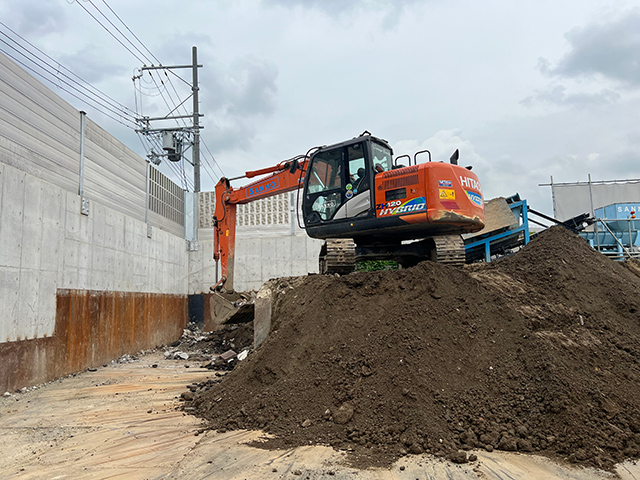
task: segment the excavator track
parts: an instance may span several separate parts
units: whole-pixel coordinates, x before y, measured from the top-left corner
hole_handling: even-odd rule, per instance
[[[435,261],[445,264],[452,265],[464,265],[466,260],[466,256],[464,242],[460,235],[452,235],[448,236],[438,236],[433,238],[435,245]]]
[[[319,269],[321,274],[331,273],[346,274],[355,271],[355,242],[351,239],[327,239],[321,249],[319,260]]]

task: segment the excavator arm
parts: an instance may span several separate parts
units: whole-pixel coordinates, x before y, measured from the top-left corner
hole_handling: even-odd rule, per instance
[[[236,210],[238,204],[245,204],[257,200],[296,190],[302,187],[308,160],[308,156],[299,156],[269,168],[246,172],[244,176],[231,179],[221,178],[215,188],[215,195],[216,201],[214,215],[214,248],[213,257],[217,264],[221,264],[221,276],[217,284],[212,289],[223,287],[228,290],[233,289],[236,227]],[[241,187],[235,188],[231,186],[231,181],[243,178],[253,178],[265,175],[269,175],[265,177]]]

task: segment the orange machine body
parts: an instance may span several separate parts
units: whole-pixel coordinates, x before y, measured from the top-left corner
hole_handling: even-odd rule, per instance
[[[484,204],[480,182],[475,174],[469,170],[460,166],[437,162],[429,162],[393,170],[376,175],[375,182],[375,191],[376,215],[377,219],[396,217],[410,225],[429,224],[440,231],[448,225],[461,233],[477,231],[482,228],[484,219]]]

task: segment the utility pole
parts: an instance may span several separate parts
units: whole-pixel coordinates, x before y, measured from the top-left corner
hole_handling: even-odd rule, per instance
[[[203,116],[199,111],[199,101],[198,68],[203,67],[197,63],[197,46],[192,46],[192,65],[154,66],[141,66],[141,72],[148,70],[165,70],[190,68],[192,72],[191,90],[193,99],[193,110],[191,115],[172,115],[188,98],[184,100],[164,117],[143,117],[136,120],[143,126],[137,132],[147,135],[169,134],[169,141],[167,146],[163,137],[163,149],[167,153],[159,154],[152,151],[150,155],[154,162],[160,163],[160,158],[165,157],[172,161],[180,161],[184,160],[181,140],[177,141],[176,133],[180,132],[185,137],[191,136],[192,158],[191,162],[194,170],[194,192],[190,193],[185,190],[185,236],[187,240],[189,250],[197,250],[198,199],[198,195],[201,189],[200,172],[200,129],[199,118]],[[150,121],[154,121],[185,119],[192,118],[192,126],[178,127],[151,128]],[[191,222],[187,221],[190,213]],[[142,77],[142,73],[134,79]]]
[[[200,190],[200,154],[199,109],[198,90],[199,92],[198,79],[197,47],[193,45],[192,50],[192,84],[193,106],[193,124],[194,132],[193,151],[194,183],[194,190],[197,195]]]

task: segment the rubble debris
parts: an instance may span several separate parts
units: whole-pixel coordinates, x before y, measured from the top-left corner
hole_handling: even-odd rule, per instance
[[[237,354],[236,352],[232,350],[227,350],[229,351],[224,352],[218,357],[221,361],[225,362],[229,362],[237,358]]]
[[[117,361],[117,363],[134,363],[132,362],[138,361],[138,357],[135,355],[123,354]],[[114,363],[113,360],[112,363]]]
[[[256,445],[262,448],[287,448],[315,443],[353,452],[350,457],[356,466],[387,465],[413,450],[444,457],[471,449],[498,449],[533,452],[611,471],[615,463],[640,457],[640,301],[640,278],[628,269],[594,251],[582,239],[560,227],[552,227],[514,255],[493,263],[459,268],[428,262],[399,271],[363,272],[338,277],[314,275],[303,279],[291,290],[284,279],[273,280],[274,300],[271,333],[262,345],[220,383],[197,395],[189,405],[215,429],[263,429],[271,438]],[[351,406],[352,413],[346,423],[336,422],[336,413]],[[299,428],[308,419],[311,425]]]
[[[253,322],[241,324],[231,324],[222,326],[219,330],[208,332],[202,331],[196,323],[190,322],[184,330],[181,338],[170,347],[165,347],[164,355],[165,359],[170,359],[202,362],[204,368],[217,369],[228,371],[233,369],[238,361],[245,360],[252,350],[253,340]],[[233,355],[228,358],[219,359],[220,355],[233,350]],[[236,355],[236,348],[240,349],[240,353]],[[189,368],[187,363],[184,368]]]
[[[469,463],[468,462],[467,453],[463,451],[455,451],[457,452],[453,452],[447,456],[447,459],[454,463],[461,464]]]

